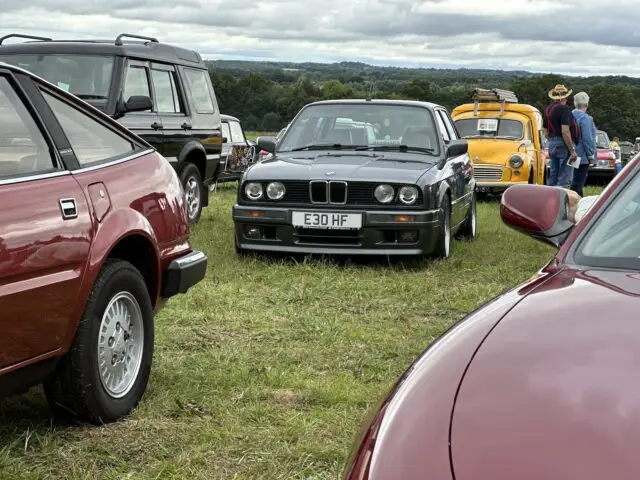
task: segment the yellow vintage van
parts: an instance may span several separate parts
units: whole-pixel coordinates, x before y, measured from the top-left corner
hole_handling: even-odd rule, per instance
[[[546,183],[546,165],[544,149],[543,117],[539,110],[530,105],[518,103],[516,95],[511,91],[499,89],[477,89],[473,91],[472,98],[473,102],[456,107],[452,112],[452,117],[460,135],[468,141],[478,193],[499,193],[511,185],[521,183],[542,184]]]

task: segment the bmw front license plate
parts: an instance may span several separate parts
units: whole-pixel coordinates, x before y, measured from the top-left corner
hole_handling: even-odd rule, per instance
[[[294,211],[292,214],[292,225],[296,227],[322,229],[360,229],[362,226],[362,214],[331,212],[302,212]]]

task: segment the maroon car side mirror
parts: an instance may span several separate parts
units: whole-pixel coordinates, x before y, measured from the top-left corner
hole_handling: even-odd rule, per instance
[[[569,191],[562,188],[540,185],[527,185],[514,185],[508,188],[504,193],[501,200],[500,215],[505,224],[512,228],[528,235],[535,239],[548,243],[558,248],[562,245],[575,224],[571,217]]]

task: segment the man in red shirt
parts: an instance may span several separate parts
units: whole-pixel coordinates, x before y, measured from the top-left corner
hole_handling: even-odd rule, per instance
[[[569,189],[572,183],[574,168],[567,163],[576,160],[577,156],[570,129],[573,119],[571,108],[567,104],[567,100],[572,92],[563,85],[556,85],[549,93],[549,97],[555,101],[545,108],[545,132],[548,139],[550,172],[548,180],[548,184],[552,186],[558,186]]]

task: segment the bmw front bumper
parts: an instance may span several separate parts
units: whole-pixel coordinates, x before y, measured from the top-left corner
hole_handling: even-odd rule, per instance
[[[427,255],[434,251],[442,226],[440,209],[417,211],[389,211],[353,209],[342,209],[338,210],[301,207],[259,207],[240,205],[234,205],[233,212],[236,245],[239,249],[255,251],[312,254],[359,255]],[[319,228],[301,228],[293,225],[292,218],[294,212],[317,212],[322,211],[345,214],[353,213],[362,215],[362,227],[356,230],[335,230]]]

